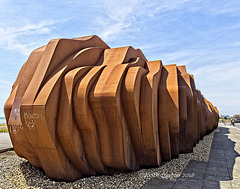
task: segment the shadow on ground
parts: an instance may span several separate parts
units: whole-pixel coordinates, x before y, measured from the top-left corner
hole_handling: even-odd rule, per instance
[[[185,188],[189,189],[208,188],[240,188],[240,183],[236,182],[232,182],[234,177],[239,173],[240,176],[240,168],[237,169],[236,164],[236,158],[240,156],[236,150],[235,152],[236,143],[232,140],[238,141],[237,138],[240,134],[240,130],[235,128],[235,130],[231,130],[231,135],[229,127],[219,127],[215,131],[212,143],[208,162],[199,161],[191,160],[179,178],[175,181],[157,178],[153,178],[142,187],[143,189],[164,188],[169,188],[178,189]],[[28,185],[43,188],[48,188],[50,183],[51,187],[58,183],[50,180],[42,171],[38,170],[31,166],[29,162],[20,163],[20,167]],[[240,149],[237,145],[237,150]],[[236,131],[235,135],[232,133]],[[229,133],[231,137],[229,139]]]
[[[230,129],[226,127],[218,127],[214,134],[210,153],[208,162],[199,161],[191,160],[181,175],[176,181],[172,181],[158,178],[154,178],[152,179],[142,187],[142,189],[165,188],[169,188],[178,189],[185,188],[189,189],[192,188],[196,189],[209,188],[209,189],[214,188],[214,189],[221,188],[232,188],[233,184],[229,181],[232,181],[234,176],[236,173],[236,165],[234,168],[235,162],[237,157],[239,157],[239,153],[235,149],[235,142],[230,139],[228,135]],[[240,187],[240,183],[234,183],[236,184],[234,188]]]

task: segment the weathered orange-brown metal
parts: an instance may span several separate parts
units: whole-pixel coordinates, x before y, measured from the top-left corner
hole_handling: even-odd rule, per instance
[[[161,61],[148,61],[140,50],[129,47],[115,48],[111,49],[98,36],[89,36],[71,39],[59,39],[51,40],[47,45],[34,50],[20,71],[11,93],[4,108],[10,136],[15,150],[18,155],[27,159],[36,168],[43,169],[50,178],[57,180],[72,181],[81,177],[100,174],[112,174],[114,169],[125,170],[136,170],[143,166],[160,166],[162,161],[178,157],[180,152],[191,152],[194,146],[203,136],[216,128],[219,118],[217,108],[204,98],[200,91],[196,89],[193,76],[187,73],[185,66],[168,65],[163,66]]]

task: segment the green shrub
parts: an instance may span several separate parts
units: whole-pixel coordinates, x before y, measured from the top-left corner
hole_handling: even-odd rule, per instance
[[[8,132],[8,130],[7,126],[0,126],[0,133],[7,132]]]

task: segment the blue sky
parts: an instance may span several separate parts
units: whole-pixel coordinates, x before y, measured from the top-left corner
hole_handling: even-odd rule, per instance
[[[3,108],[4,104],[10,93],[12,84],[15,80],[20,69],[23,64],[27,59],[31,51],[40,46],[47,44],[50,39],[57,38],[71,38],[95,34],[102,38],[110,47],[132,46],[142,50],[148,60],[162,60],[164,65],[171,64],[186,65],[188,72],[194,75],[197,88],[201,90],[205,97],[218,107],[220,114],[227,114],[232,115],[240,112],[240,0],[159,0],[155,1],[127,0],[90,0],[86,1],[76,0],[50,0],[46,1],[8,0],[0,0],[0,92],[0,116],[4,115]]]

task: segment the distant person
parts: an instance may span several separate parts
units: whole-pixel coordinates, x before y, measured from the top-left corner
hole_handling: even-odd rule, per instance
[[[234,125],[235,120],[232,121],[233,127]]]
[[[233,119],[231,119],[231,124],[229,125],[233,125]]]
[[[226,125],[226,121],[227,120],[223,119],[224,125]]]

